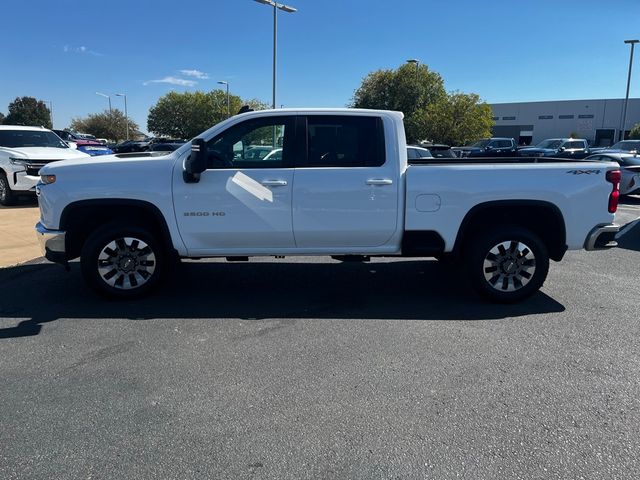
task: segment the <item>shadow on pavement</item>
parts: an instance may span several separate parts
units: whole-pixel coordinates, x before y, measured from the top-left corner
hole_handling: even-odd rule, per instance
[[[640,196],[634,196],[624,196],[620,198],[620,204],[623,205],[640,205]]]
[[[0,204],[0,209],[12,209],[31,208],[38,207],[37,197],[33,196],[33,197],[29,196],[27,197],[19,197],[15,205],[9,206],[1,206]]]
[[[84,287],[77,263],[72,264],[72,272],[66,273],[60,266],[49,264],[24,265],[0,270],[0,319],[20,318],[17,326],[0,329],[0,338],[32,336],[40,332],[42,324],[62,318],[96,319],[121,318],[136,320],[163,318],[221,318],[258,320],[276,318],[335,319],[444,320],[487,320],[564,311],[564,306],[541,292],[524,302],[512,306],[487,303],[473,293],[456,270],[432,260],[363,263],[320,263],[254,262],[234,264],[219,261],[203,263],[186,262],[176,267],[167,282],[153,296],[133,301],[107,301]]]
[[[636,223],[627,230],[622,232],[622,235],[617,237],[618,247],[619,248],[636,251],[640,251],[640,222]]]

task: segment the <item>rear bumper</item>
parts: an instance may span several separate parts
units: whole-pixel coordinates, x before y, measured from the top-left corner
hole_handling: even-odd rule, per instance
[[[620,231],[619,225],[609,224],[607,225],[601,225],[596,227],[590,232],[585,241],[584,248],[589,251],[598,250],[603,250],[613,248],[617,246],[615,239],[616,234]]]
[[[40,246],[44,256],[49,260],[56,263],[67,264],[66,247],[66,231],[50,230],[45,227],[39,222],[35,227]]]

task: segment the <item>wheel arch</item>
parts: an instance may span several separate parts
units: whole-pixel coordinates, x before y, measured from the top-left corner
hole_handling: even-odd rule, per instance
[[[454,254],[460,254],[467,239],[475,233],[484,228],[491,228],[500,225],[516,225],[530,230],[541,238],[548,250],[550,258],[559,262],[563,257],[567,249],[566,238],[566,227],[563,215],[558,206],[548,201],[534,200],[499,200],[481,203],[473,207],[465,216],[458,231],[453,250]]]
[[[147,201],[130,199],[91,199],[73,202],[66,206],[60,216],[60,229],[66,232],[66,244],[67,258],[72,259],[78,257],[84,243],[89,235],[100,226],[113,221],[131,222],[139,226],[143,226],[150,229],[152,233],[159,236],[168,252],[177,255],[173,245],[171,234],[166,219],[157,206]]]

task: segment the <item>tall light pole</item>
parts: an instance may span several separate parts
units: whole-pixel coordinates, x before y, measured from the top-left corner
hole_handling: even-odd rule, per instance
[[[129,140],[129,124],[127,108],[127,98],[126,94],[120,93],[116,93],[115,96],[124,97],[125,120],[126,124],[126,140]]]
[[[418,81],[419,65],[420,64],[419,60],[415,59],[409,59],[408,58],[407,63],[410,63],[415,64],[416,68],[416,81]]]
[[[98,95],[104,97],[108,99],[109,106],[109,110],[110,114],[112,113],[111,98],[110,96],[103,93],[97,92],[95,92],[97,96]]]
[[[52,101],[50,101],[44,100],[45,103],[49,104],[50,120],[52,127],[50,128],[54,128],[53,121],[53,106]]]
[[[272,94],[272,108],[276,109],[276,89],[277,77],[276,73],[277,67],[277,10],[281,10],[288,13],[293,13],[297,11],[295,8],[284,4],[280,4],[271,0],[253,0],[259,3],[271,6],[273,7],[273,71]]]
[[[620,131],[620,136],[619,141],[624,140],[624,136],[628,101],[630,86],[634,48],[635,44],[640,42],[640,40],[635,39],[631,40],[625,40],[624,43],[631,45],[628,75],[626,90],[625,102],[624,102],[622,119]]]
[[[230,115],[230,106],[229,87],[229,83],[226,81],[218,81],[217,83],[222,85],[226,85],[226,91],[227,111],[227,117],[231,116]]]

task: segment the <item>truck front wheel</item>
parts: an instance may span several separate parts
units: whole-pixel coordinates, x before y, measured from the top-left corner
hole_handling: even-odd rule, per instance
[[[142,296],[148,293],[156,287],[161,279],[165,269],[166,255],[161,243],[149,231],[144,228],[117,223],[112,223],[99,228],[89,236],[83,246],[81,253],[81,269],[84,277],[89,286],[99,293],[112,298],[132,298]]]
[[[467,244],[466,253],[466,264],[473,287],[483,296],[496,302],[509,303],[520,301],[532,295],[541,288],[547,276],[549,267],[549,256],[545,245],[539,237],[525,228],[515,227],[500,227],[489,233],[479,235]]]

